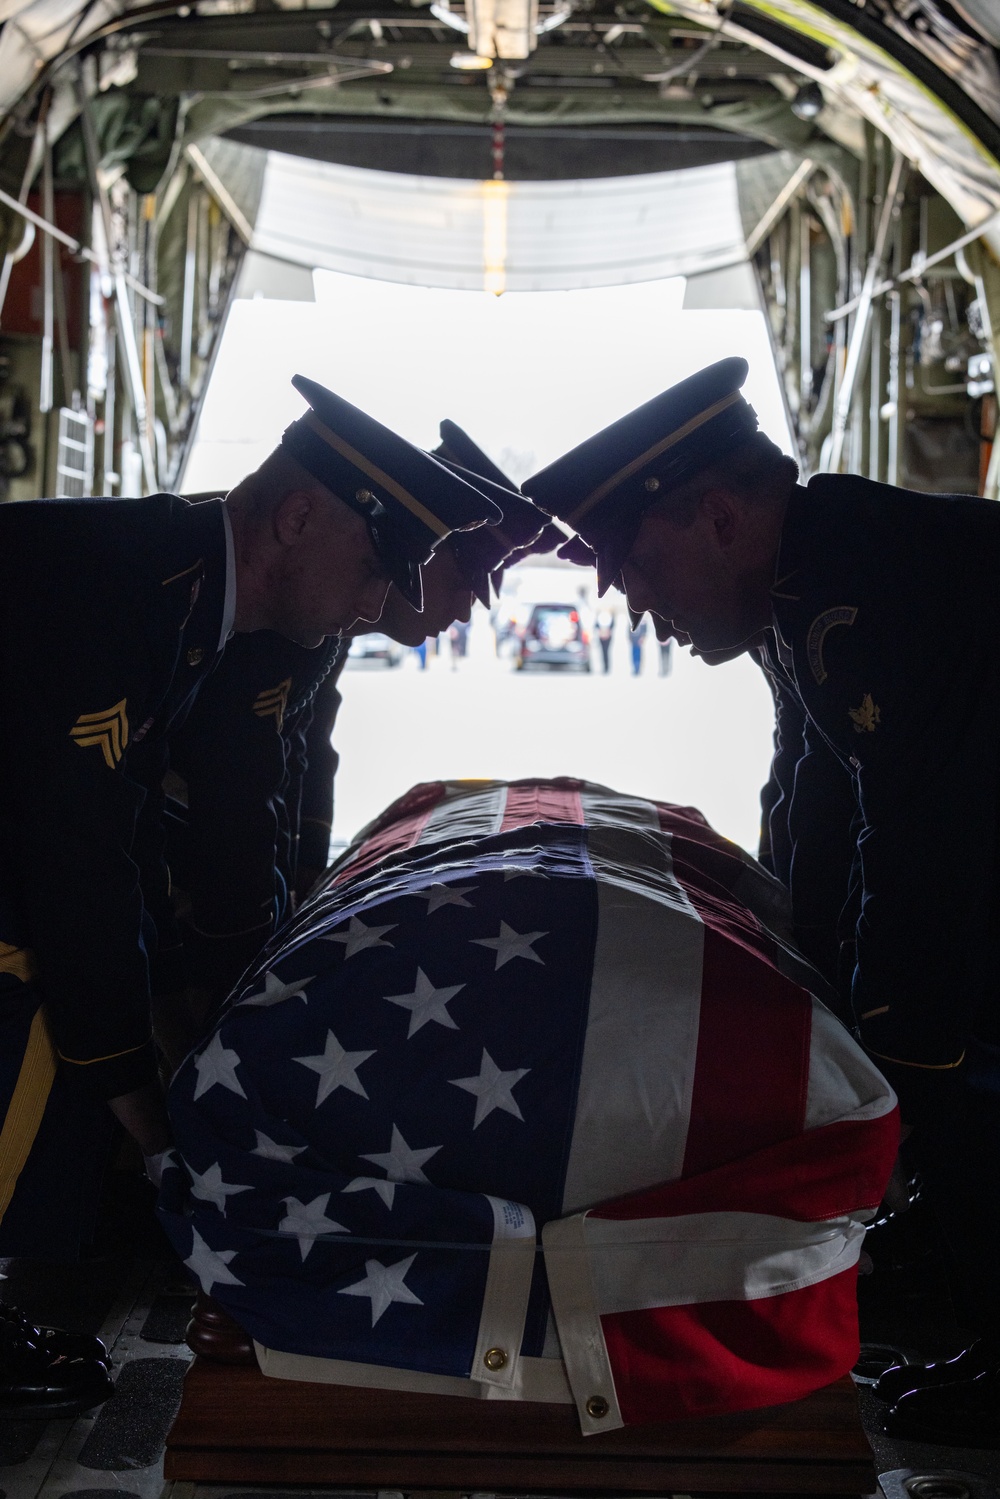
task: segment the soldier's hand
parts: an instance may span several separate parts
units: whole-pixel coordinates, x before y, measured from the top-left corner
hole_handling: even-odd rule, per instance
[[[114,1115],[137,1143],[144,1157],[154,1156],[169,1148],[172,1142],[163,1093],[158,1082],[150,1082],[142,1087],[109,1100],[109,1107]]]
[[[313,888],[325,871],[319,868],[301,867],[297,874],[295,888],[296,910],[307,899]]]
[[[178,1068],[187,1054],[204,1034],[210,1014],[215,1005],[211,990],[197,986],[189,986],[152,998],[152,1014],[154,1038],[168,1065],[170,1075]]]

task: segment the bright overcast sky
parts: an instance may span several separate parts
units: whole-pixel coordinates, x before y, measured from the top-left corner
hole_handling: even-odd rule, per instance
[[[183,486],[190,492],[230,486],[261,461],[305,405],[288,382],[296,371],[316,379],[420,445],[435,446],[440,418],[453,418],[519,481],[591,433],[705,364],[728,355],[743,354],[751,363],[746,391],[767,433],[789,451],[779,389],[762,315],[751,311],[682,311],[684,279],[581,291],[508,294],[498,298],[486,293],[417,288],[320,271],[315,274],[317,303],[238,300],[230,315]]]

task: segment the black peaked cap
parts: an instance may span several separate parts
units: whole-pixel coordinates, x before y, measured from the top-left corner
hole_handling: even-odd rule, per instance
[[[571,526],[596,555],[601,595],[618,578],[647,506],[742,443],[758,429],[757,416],[740,393],[749,371],[746,359],[732,356],[699,371],[603,429],[524,482],[523,488],[544,511]]]
[[[443,419],[439,425],[440,445],[435,451],[435,455],[449,460],[477,475],[509,489],[517,489],[516,485],[459,425],[449,419]]]
[[[441,456],[439,461],[460,477],[467,477],[468,482],[477,484],[502,511],[502,517],[498,523],[453,535],[449,543],[464,574],[468,579],[477,598],[487,606],[490,602],[490,577],[511,555],[535,540],[546,527],[547,517],[541,510],[512,487],[500,485]]]
[[[429,559],[435,547],[453,533],[500,521],[503,512],[477,487],[447,468],[432,456],[316,382],[296,374],[291,382],[312,408],[283,432],[282,446],[331,492],[365,518],[375,547],[392,580],[408,602],[420,609],[422,601],[419,567]]]

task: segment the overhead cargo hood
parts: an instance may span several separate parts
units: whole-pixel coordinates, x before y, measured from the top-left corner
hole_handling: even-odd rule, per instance
[[[269,153],[251,246],[260,253],[310,266],[396,282],[463,290],[548,291],[642,282],[730,265],[746,256],[734,163],[613,179],[549,182],[462,181],[369,171]]]

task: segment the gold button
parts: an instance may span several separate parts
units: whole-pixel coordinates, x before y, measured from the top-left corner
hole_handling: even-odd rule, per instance
[[[596,1395],[588,1398],[586,1405],[586,1410],[589,1416],[595,1419],[603,1419],[609,1412],[610,1407],[608,1400],[601,1396]]]
[[[202,662],[205,653],[202,647],[193,647],[188,650],[186,658],[189,665],[193,667],[197,666]]]
[[[495,1372],[504,1368],[507,1362],[507,1353],[501,1348],[495,1347],[488,1350],[484,1356],[484,1362],[487,1368]]]
[[[371,504],[375,502],[375,495],[368,489],[363,488],[356,491],[356,499],[363,504]]]
[[[654,477],[649,477],[644,482],[645,489],[649,492],[656,492],[660,486],[660,482],[658,478]]]

